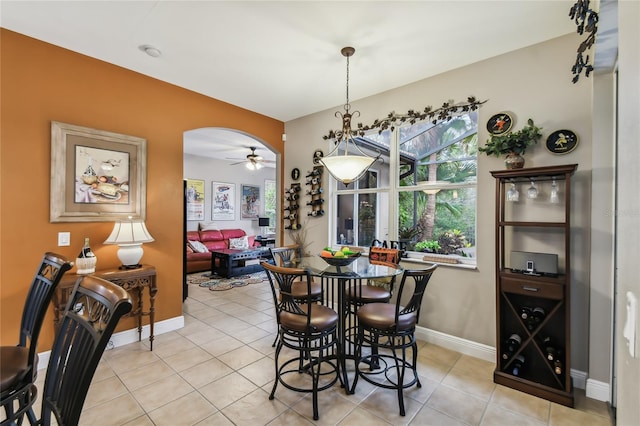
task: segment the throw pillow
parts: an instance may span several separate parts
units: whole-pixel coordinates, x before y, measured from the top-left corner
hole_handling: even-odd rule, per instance
[[[201,223],[203,222],[199,223],[199,229],[202,231],[215,230],[219,230],[219,227],[214,223]]]
[[[243,236],[245,237],[237,238],[230,238],[229,241],[229,248],[232,249],[248,249],[249,247],[248,236]]]
[[[207,253],[208,251],[207,247],[201,242],[199,241],[189,241],[189,244],[195,252],[202,253]]]

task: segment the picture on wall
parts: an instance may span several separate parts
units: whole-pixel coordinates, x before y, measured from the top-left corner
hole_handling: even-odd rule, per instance
[[[235,220],[235,184],[231,183],[216,182],[212,182],[212,220]]]
[[[242,187],[241,212],[241,219],[258,219],[259,214],[260,198],[260,186],[247,185],[243,184]]]
[[[187,193],[186,220],[190,221],[193,220],[204,220],[204,208],[205,204],[204,187],[205,183],[204,180],[187,179]]]
[[[51,175],[50,222],[85,222],[116,221],[130,217],[145,220],[146,195],[146,177],[144,172],[146,165],[146,139],[59,122],[51,121],[52,150],[51,155]]]

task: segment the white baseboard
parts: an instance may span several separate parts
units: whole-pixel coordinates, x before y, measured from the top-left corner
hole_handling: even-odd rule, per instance
[[[495,363],[496,357],[496,348],[443,333],[423,327],[417,326],[416,331],[416,337],[421,340],[467,355],[475,357],[486,361]],[[589,379],[587,373],[579,370],[571,369],[571,376],[573,380],[573,387],[580,389],[585,389],[587,397],[601,401],[610,402],[610,384]]]
[[[598,381],[591,379],[587,379],[586,386],[586,396],[593,399],[606,402],[611,402],[611,388],[609,383]]]
[[[107,346],[107,350],[108,350],[138,341],[138,330],[136,328],[114,333],[111,338],[110,342]],[[172,331],[177,330],[184,327],[184,316],[180,316],[154,323],[154,337]],[[46,369],[50,358],[50,351],[46,351],[38,354],[39,359],[38,366],[38,370]],[[149,338],[150,334],[150,329],[149,325],[144,325],[142,331],[141,337],[143,340]]]

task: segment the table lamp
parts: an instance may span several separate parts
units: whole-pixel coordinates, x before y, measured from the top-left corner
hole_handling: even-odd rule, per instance
[[[267,232],[265,232],[265,228],[268,228],[270,225],[270,221],[269,217],[259,217],[258,220],[258,224],[260,228],[261,226],[261,231],[263,238],[267,236]]]
[[[154,241],[154,239],[149,233],[143,221],[139,220],[133,220],[130,216],[126,221],[116,222],[112,231],[108,238],[103,242],[106,244],[116,244],[120,247],[117,252],[117,256],[122,263],[121,269],[135,269],[141,266],[139,262],[143,254],[142,244]]]

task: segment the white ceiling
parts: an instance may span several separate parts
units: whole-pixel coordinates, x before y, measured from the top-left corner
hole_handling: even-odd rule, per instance
[[[5,28],[90,56],[94,57],[285,122],[300,117],[342,105],[345,100],[346,61],[339,51],[344,46],[353,46],[357,50],[350,63],[350,97],[353,101],[510,51],[574,32],[576,26],[567,16],[575,0],[491,1],[255,1],[4,1],[0,3],[0,25]],[[262,146],[244,136],[236,142],[236,151],[222,157],[243,157],[250,152],[244,146]],[[163,53],[155,59],[141,51],[140,45],[152,45]],[[206,142],[214,151],[221,152],[220,146]],[[229,140],[227,131],[217,142]],[[567,69],[568,82],[572,76]]]

